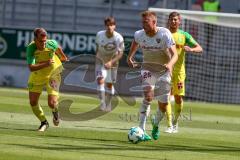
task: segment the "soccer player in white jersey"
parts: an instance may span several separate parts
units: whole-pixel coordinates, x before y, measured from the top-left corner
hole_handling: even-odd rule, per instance
[[[116,81],[118,65],[119,61],[121,58],[123,54],[124,48],[124,42],[123,38],[119,33],[115,31],[116,26],[116,22],[114,18],[112,17],[106,17],[104,21],[106,29],[98,32],[96,38],[97,49],[96,52],[96,77],[98,88],[98,92],[100,100],[100,110],[109,112],[112,108],[111,107],[111,103],[112,95],[114,95],[114,89],[113,85]]]
[[[158,139],[159,135],[159,123],[162,119],[166,111],[169,100],[171,85],[171,75],[173,67],[178,58],[175,43],[169,30],[163,27],[157,27],[157,17],[155,12],[149,11],[145,11],[141,14],[142,20],[143,29],[135,32],[134,39],[132,43],[128,57],[128,63],[131,67],[135,67],[136,65],[134,58],[134,56],[138,48],[141,48],[143,55],[143,61],[141,73],[142,83],[143,90],[144,96],[142,103],[140,107],[140,126],[144,131],[144,141],[151,140],[151,137],[146,133],[145,128],[146,121],[150,111],[150,106],[152,101],[154,97],[158,100],[158,107],[156,116],[152,122],[153,126],[152,135],[153,139]],[[154,95],[154,91],[158,95]]]

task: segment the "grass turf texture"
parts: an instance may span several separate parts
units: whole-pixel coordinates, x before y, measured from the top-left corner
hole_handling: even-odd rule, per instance
[[[50,127],[45,133],[40,133],[36,131],[40,123],[33,114],[28,104],[28,94],[26,90],[5,88],[0,88],[0,160],[31,160],[35,159],[42,160],[74,160],[78,159],[91,160],[93,159],[104,160],[112,159],[117,160],[138,160],[142,159],[155,160],[210,160],[240,160],[240,106],[232,105],[189,102],[185,102],[183,114],[179,124],[179,134],[171,134],[163,133],[166,127],[166,120],[163,120],[160,127],[161,133],[160,139],[156,141],[144,142],[137,144],[132,144],[128,142],[127,137],[128,130],[133,126],[138,126],[138,113],[139,99],[136,105],[130,106],[120,99],[119,105],[112,112],[91,120],[85,121],[62,121],[59,127],[53,127],[51,114],[50,110],[47,106],[47,101],[46,94],[43,94],[40,101],[50,123]],[[70,99],[74,102],[70,108],[71,112],[76,114],[88,111],[94,108],[98,103],[98,99],[85,95],[78,95],[64,94],[61,99]],[[148,121],[147,128],[147,132],[151,134],[151,128],[150,121]],[[155,113],[156,105],[155,101],[152,106],[152,113]]]

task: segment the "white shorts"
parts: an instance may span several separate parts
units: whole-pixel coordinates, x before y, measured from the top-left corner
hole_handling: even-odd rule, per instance
[[[171,76],[169,72],[162,74],[156,72],[152,72],[147,70],[141,70],[141,74],[142,86],[143,88],[147,86],[151,86],[152,90],[154,90],[154,98],[158,100],[163,103],[167,103],[169,99],[170,95],[171,87]]]
[[[117,75],[117,71],[118,67],[110,68],[112,69],[107,69],[102,65],[96,64],[95,75],[96,73],[96,79],[101,78],[103,78],[106,83],[115,83],[116,81]]]

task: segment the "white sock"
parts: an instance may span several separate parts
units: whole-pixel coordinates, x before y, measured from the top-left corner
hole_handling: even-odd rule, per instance
[[[111,106],[112,96],[112,94],[106,93],[106,99],[105,103],[106,101],[106,106]]]
[[[145,127],[148,115],[149,115],[150,111],[150,103],[144,100],[143,100],[142,104],[140,108],[140,122],[139,127],[143,129],[143,131],[145,131]]]
[[[105,103],[105,89],[104,84],[99,84],[101,85],[97,85],[98,95],[101,103]]]
[[[154,122],[156,126],[159,126],[160,121],[162,120],[165,114],[165,113],[162,112],[159,108],[158,106],[156,114],[155,122]]]
[[[110,88],[106,88],[106,100],[105,98],[106,106],[107,106],[111,107],[111,103],[112,97],[114,94],[114,88],[113,86],[110,90]]]

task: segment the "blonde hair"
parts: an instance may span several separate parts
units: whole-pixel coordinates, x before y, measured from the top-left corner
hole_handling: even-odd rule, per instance
[[[157,16],[155,12],[151,11],[147,11],[149,10],[141,12],[141,17],[143,18],[147,17],[151,17],[155,20],[157,21]]]

